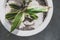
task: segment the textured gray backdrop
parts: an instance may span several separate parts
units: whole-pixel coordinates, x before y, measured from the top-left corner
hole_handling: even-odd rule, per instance
[[[19,37],[15,35],[11,34],[12,35],[8,36],[9,32],[5,29],[1,23],[0,21],[0,40],[60,40],[60,0],[53,0],[54,6],[54,13],[51,21],[45,30],[38,34],[30,37]]]

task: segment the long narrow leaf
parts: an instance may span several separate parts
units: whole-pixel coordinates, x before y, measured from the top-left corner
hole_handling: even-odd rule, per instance
[[[33,13],[29,13],[30,17],[34,20],[35,20],[39,17],[37,15]]]
[[[15,4],[12,3],[8,5],[11,6],[9,7],[16,9],[20,9],[21,7]]]
[[[22,21],[21,22],[21,18],[23,14],[22,12],[18,12],[18,13],[15,18],[13,22],[11,27],[11,31],[10,32],[14,31],[14,29],[15,29],[20,25]]]
[[[39,8],[32,8],[34,7],[30,8],[28,7],[26,11],[26,12],[35,13],[46,12],[49,10],[49,7],[45,7]]]
[[[7,13],[5,16],[6,19],[10,20],[14,19],[17,13],[18,12],[10,12],[12,13]]]

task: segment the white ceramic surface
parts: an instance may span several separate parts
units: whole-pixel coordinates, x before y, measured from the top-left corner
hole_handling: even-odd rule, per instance
[[[53,4],[52,0],[47,0],[48,4],[48,6],[50,6],[51,7],[48,12],[47,15],[47,16],[42,24],[38,26],[39,27],[34,30],[30,31],[23,31],[15,29],[12,33],[19,36],[31,36],[36,34],[42,31],[46,28],[50,21],[52,17],[53,13]],[[9,22],[7,22],[9,21],[5,19],[5,12],[6,14],[5,9],[5,2],[7,1],[3,0],[0,0],[0,19],[5,28],[6,28],[9,32],[11,27],[9,26],[11,26]]]

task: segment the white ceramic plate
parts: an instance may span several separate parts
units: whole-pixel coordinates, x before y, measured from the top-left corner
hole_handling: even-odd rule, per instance
[[[36,34],[42,31],[46,28],[50,21],[52,17],[53,13],[53,4],[52,0],[47,0],[48,6],[50,6],[51,7],[48,12],[47,15],[47,16],[44,21],[40,26],[39,24],[39,27],[34,30],[28,31],[23,31],[15,29],[12,33],[19,36],[31,36]],[[7,1],[3,0],[0,0],[0,19],[5,28],[6,28],[9,32],[11,27],[9,26],[11,26],[9,22],[7,20],[6,22],[5,15],[5,2]]]

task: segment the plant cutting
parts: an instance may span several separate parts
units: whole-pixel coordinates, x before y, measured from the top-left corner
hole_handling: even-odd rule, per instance
[[[38,19],[38,16],[36,15],[37,13],[46,12],[50,9],[49,8],[48,6],[36,7],[30,7],[27,5],[31,4],[29,3],[33,1],[31,0],[27,0],[29,1],[23,0],[21,1],[23,2],[21,6],[18,5],[14,3],[10,3],[9,5],[12,9],[16,9],[16,11],[7,13],[5,16],[5,18],[12,21],[11,29],[10,32],[14,31],[18,26],[19,28],[19,25],[23,22],[24,22],[26,16],[29,17],[30,17],[30,19],[34,20]]]

